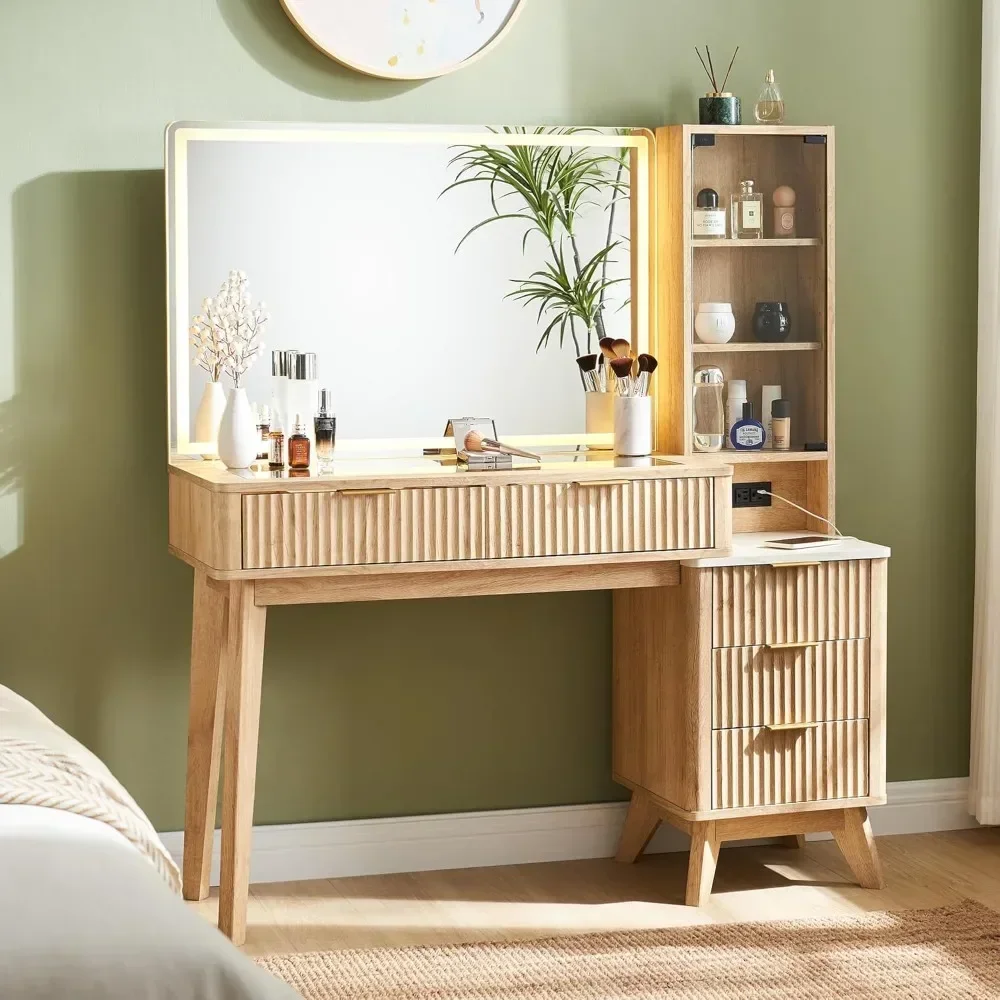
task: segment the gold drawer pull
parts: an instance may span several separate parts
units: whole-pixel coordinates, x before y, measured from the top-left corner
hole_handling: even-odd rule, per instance
[[[605,479],[607,480],[586,481],[588,482],[574,481],[571,485],[581,488],[593,488],[628,485],[634,480],[622,479]]]
[[[811,723],[795,723],[775,724],[765,725],[763,728],[769,732],[788,732],[803,731],[811,729],[818,728],[819,722],[813,722]]]
[[[805,568],[817,567],[823,564],[819,561],[803,561],[801,562],[789,562],[770,564],[772,569],[782,569]]]
[[[777,643],[764,644],[763,648],[766,650],[775,651],[789,650],[811,648],[820,645],[819,641],[801,641],[797,642]]]
[[[336,492],[343,496],[374,496],[394,494],[397,490],[389,488],[370,488],[366,489],[361,488],[357,489],[341,489]]]

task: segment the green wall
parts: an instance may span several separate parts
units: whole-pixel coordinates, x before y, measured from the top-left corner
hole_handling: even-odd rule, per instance
[[[741,45],[733,86],[750,108],[766,67],[775,66],[793,121],[838,126],[838,383],[839,508],[842,529],[891,545],[889,776],[894,780],[965,775],[967,763],[973,537],[975,266],[980,3],[972,0],[531,0],[510,38],[498,51],[461,74],[416,86],[375,81],[343,71],[310,48],[281,14],[277,0],[50,0],[0,4],[0,528],[0,681],[21,691],[106,758],[163,830],[181,826],[191,570],[166,555],[162,131],[170,119],[649,124],[690,120],[704,82],[692,46],[709,41],[720,54]],[[596,801],[620,796],[609,771],[610,598],[595,593],[274,610],[268,632],[257,820],[277,822]],[[489,621],[503,642],[474,652],[482,621]]]

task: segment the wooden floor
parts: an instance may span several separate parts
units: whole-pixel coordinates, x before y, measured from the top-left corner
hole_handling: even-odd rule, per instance
[[[683,907],[687,854],[649,855],[630,867],[608,859],[255,885],[251,891],[246,952],[255,954],[496,940],[629,928],[654,928],[712,922],[778,919],[942,906],[970,898],[1000,910],[1000,830],[984,829],[878,838],[887,884],[885,891],[869,891],[853,885],[847,868],[833,841],[810,841],[803,850],[778,846],[722,848],[713,898],[701,909]],[[209,900],[192,904],[214,922],[217,905],[217,889]]]

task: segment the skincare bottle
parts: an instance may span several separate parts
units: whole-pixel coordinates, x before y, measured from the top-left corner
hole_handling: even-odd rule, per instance
[[[271,399],[270,405],[272,422],[280,426],[287,419],[286,406],[290,356],[294,355],[296,352],[273,350],[272,355]]]
[[[693,450],[697,452],[717,452],[722,450],[725,433],[725,411],[723,403],[724,374],[721,369],[715,366],[704,366],[694,370],[693,403]]]
[[[791,405],[789,400],[781,399],[775,399],[771,405],[772,448],[776,450],[789,450],[791,437],[790,428]]]
[[[319,393],[317,414],[314,419],[314,428],[316,447],[315,452],[320,471],[328,471],[333,462],[336,433],[336,416],[332,413],[331,404],[332,395],[329,389],[322,389]]]
[[[692,215],[692,236],[696,238],[724,238],[727,234],[726,213],[724,209],[719,207],[719,199],[718,194],[713,188],[704,188],[697,193],[696,200],[696,205]]]
[[[260,444],[257,456],[258,460],[265,460],[269,458],[269,439],[271,416],[269,407],[265,405],[261,405],[258,409],[257,424],[257,428],[260,439]]]
[[[761,413],[768,447],[774,447],[772,427],[772,405],[774,401],[782,398],[782,385],[763,385],[761,391]]]
[[[734,380],[727,382],[727,410],[726,441],[727,447],[733,448],[730,438],[733,427],[742,419],[743,405],[747,400],[747,384],[745,380]]]
[[[731,236],[735,239],[763,239],[763,199],[761,194],[755,190],[755,183],[753,179],[741,180],[739,190],[733,194],[731,204],[732,215],[731,226]]]
[[[284,470],[285,464],[285,443],[284,434],[279,420],[276,413],[272,418],[269,434],[269,451],[268,455],[269,467],[272,471]]]
[[[743,416],[733,427],[729,437],[733,448],[739,450],[757,450],[763,447],[765,439],[765,433],[763,425],[753,417],[753,403],[748,401],[743,406]]]
[[[311,446],[315,446],[313,422],[317,397],[317,357],[315,353],[297,353],[289,375],[290,412],[300,416],[306,429],[305,433],[310,440]]]
[[[309,437],[306,432],[306,424],[301,414],[296,413],[295,417],[294,432],[288,439],[288,462],[290,469],[296,470],[309,469],[311,450]]]

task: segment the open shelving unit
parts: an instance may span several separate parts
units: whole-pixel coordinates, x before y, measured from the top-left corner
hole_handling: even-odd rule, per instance
[[[665,370],[657,401],[657,437],[675,454],[693,455],[693,369],[705,365],[718,366],[728,380],[745,378],[756,417],[761,418],[761,386],[779,384],[792,405],[792,449],[786,452],[725,450],[713,456],[733,465],[735,482],[771,481],[772,490],[825,518],[834,518],[834,131],[831,127],[682,125],[661,128],[656,131],[655,184],[658,346]],[[694,238],[690,230],[697,190],[713,187],[728,211],[731,195],[745,178],[753,178],[764,199],[764,239]],[[775,500],[771,507],[733,510],[734,531],[826,529],[823,523]],[[699,302],[732,302],[737,327],[733,341],[720,345],[699,343],[694,333],[694,318]],[[751,318],[757,301],[787,301],[792,324],[789,341],[762,344],[752,339]],[[771,193],[781,184],[788,184],[796,190],[796,238],[774,238]],[[804,443],[826,443],[827,451],[804,451]]]

